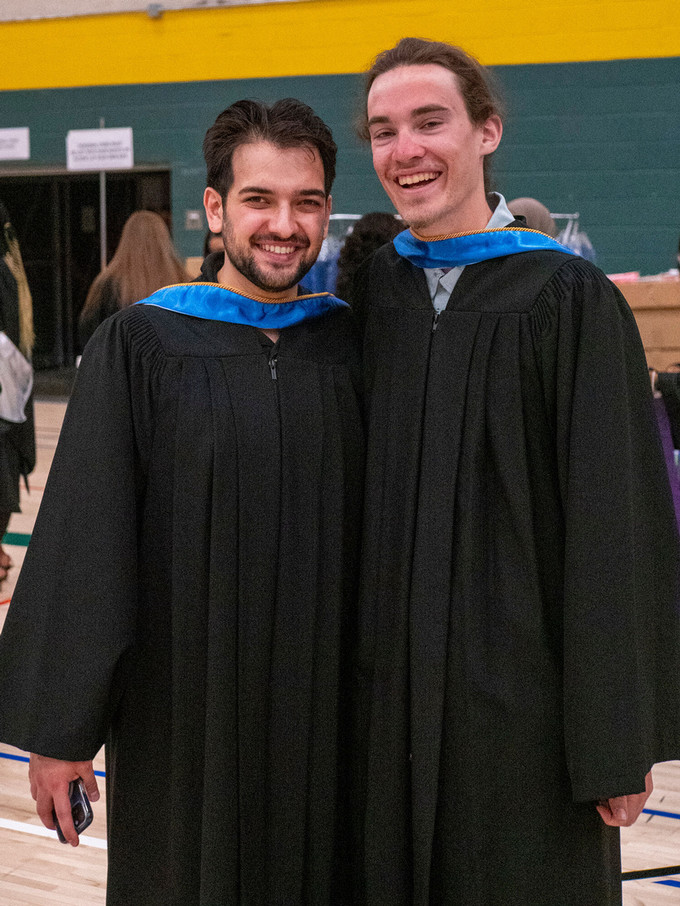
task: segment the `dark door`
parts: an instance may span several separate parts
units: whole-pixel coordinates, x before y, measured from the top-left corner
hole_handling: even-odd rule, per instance
[[[33,301],[36,340],[33,359],[36,370],[72,365],[79,352],[77,337],[77,321],[90,285],[100,270],[100,193],[98,173],[79,174],[0,176],[0,197],[8,210],[18,237]],[[161,214],[171,228],[170,175],[168,171],[107,173],[106,189],[108,261],[114,253],[125,221],[136,210],[153,210]]]

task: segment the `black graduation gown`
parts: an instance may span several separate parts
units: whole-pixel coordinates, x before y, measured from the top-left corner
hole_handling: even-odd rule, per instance
[[[286,329],[280,336],[275,382],[260,332],[253,327],[207,321],[137,304],[113,316],[97,330],[84,355],[32,539],[0,641],[0,739],[21,748],[66,760],[91,759],[106,739],[110,906],[199,906],[345,903],[344,861],[347,657],[355,592],[363,473],[363,431],[358,404],[359,358],[354,323],[347,309]]]
[[[527,252],[466,267],[435,327],[424,274],[388,247],[377,253],[358,279],[358,306],[367,320],[364,352],[368,426],[365,532],[360,600],[359,729],[367,758],[362,779],[365,889],[368,906],[602,906],[621,902],[618,831],[603,825],[592,800],[641,791],[652,763],[680,757],[678,710],[680,671],[677,595],[678,547],[667,477],[658,438],[643,351],[631,312],[615,287],[591,264],[557,251]]]

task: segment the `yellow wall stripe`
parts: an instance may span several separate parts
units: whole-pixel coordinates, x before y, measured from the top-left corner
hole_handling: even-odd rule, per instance
[[[3,63],[0,90],[348,73],[362,71],[374,55],[406,34],[436,38],[461,44],[489,65],[539,63],[680,56],[680,19],[676,0],[457,0],[312,0],[305,2],[166,12],[158,20],[139,13],[7,23],[0,24]]]

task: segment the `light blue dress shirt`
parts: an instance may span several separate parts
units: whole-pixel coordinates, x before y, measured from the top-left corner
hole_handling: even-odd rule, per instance
[[[445,271],[440,268],[424,268],[424,272],[435,311],[440,312],[446,308],[453,289],[463,271],[464,266],[458,266]],[[509,225],[515,218],[508,208],[504,197],[499,193],[490,193],[497,201],[494,211],[485,229],[498,229]]]

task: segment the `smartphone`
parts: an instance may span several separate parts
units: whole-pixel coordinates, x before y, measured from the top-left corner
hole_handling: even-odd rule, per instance
[[[93,811],[82,780],[83,779],[79,778],[69,784],[69,797],[71,805],[71,812],[76,832],[79,834],[91,824],[93,819]],[[58,822],[55,811],[53,817],[60,842],[67,843]]]

